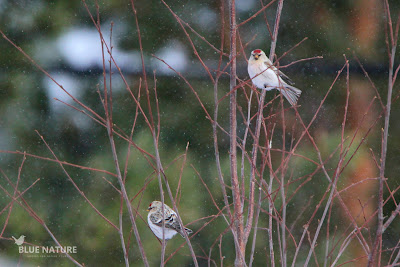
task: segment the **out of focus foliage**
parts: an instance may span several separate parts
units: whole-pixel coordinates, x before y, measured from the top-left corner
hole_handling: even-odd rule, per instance
[[[181,156],[189,142],[187,160],[183,173],[179,208],[185,223],[218,213],[195,170],[197,170],[220,205],[221,192],[216,176],[211,126],[197,100],[184,81],[150,55],[154,54],[164,59],[189,79],[207,108],[212,114],[213,104],[213,88],[205,72],[201,67],[185,34],[173,16],[161,1],[136,0],[136,4],[151,95],[154,100],[153,69],[156,73],[161,125],[160,148],[162,161],[167,170],[166,174],[173,190],[177,187],[183,160]],[[281,60],[281,66],[305,57],[324,56],[321,60],[300,62],[284,70],[304,92],[299,102],[301,115],[305,121],[309,122],[345,60],[343,54],[350,60],[351,97],[358,99],[363,95],[370,96],[364,101],[352,101],[349,116],[349,132],[357,127],[359,114],[363,113],[375,93],[364,77],[353,56],[353,52],[363,62],[384,100],[386,95],[387,58],[381,1],[324,1],[318,0],[304,1],[286,0],[284,5],[277,50],[278,57],[308,36],[306,41]],[[43,136],[60,160],[79,165],[115,172],[106,129],[83,114],[54,99],[56,98],[77,107],[58,87],[5,39],[0,39],[0,150],[23,151],[44,157],[53,158],[35,130]],[[104,112],[97,90],[103,88],[102,61],[99,37],[83,3],[79,0],[61,1],[0,0],[0,29],[74,96],[104,117]],[[122,266],[124,261],[118,233],[96,214],[72,185],[58,164],[28,156],[23,166],[19,188],[21,192],[39,178],[39,182],[24,195],[27,202],[38,213],[61,243],[78,247],[77,260],[89,266]],[[138,37],[130,1],[129,0],[98,1],[102,32],[109,39],[111,24],[116,57],[135,95],[142,89],[142,105],[147,107],[144,95]],[[98,172],[65,166],[70,176],[98,209],[117,225],[120,200],[119,194],[106,180],[119,187],[115,177]],[[221,14],[220,1],[175,0],[167,2],[175,13],[216,47],[220,48]],[[311,130],[326,157],[337,145],[345,98],[345,75],[334,88]],[[131,148],[127,171],[128,194],[133,197],[148,179],[153,179],[143,194],[134,200],[133,204],[146,222],[148,203],[159,198],[158,183],[151,167],[138,150]],[[27,243],[44,246],[55,245],[47,232],[18,205],[15,203],[3,238],[25,234]],[[270,39],[266,20],[272,29],[275,16],[276,3],[238,30],[243,44],[256,37],[245,49],[246,58],[255,47],[269,51]],[[136,106],[114,68],[113,83],[114,123],[126,133],[130,133]],[[202,247],[208,255],[208,249],[227,226],[219,217],[192,239],[196,252],[200,255]],[[386,176],[394,178],[399,171],[400,139],[400,124],[392,123],[390,127],[389,151]],[[0,166],[3,172],[0,182],[9,192],[14,192],[4,176],[16,182],[22,155],[0,153]],[[160,244],[139,216],[138,225],[151,265],[159,265]],[[324,192],[320,184],[323,178],[317,176],[287,208],[295,210],[313,194],[317,200]],[[152,139],[143,118],[140,114],[132,140],[154,155]],[[219,55],[186,27],[204,63],[215,68]],[[262,7],[259,0],[237,0],[238,22],[244,21]],[[22,261],[33,265],[66,266],[73,264],[66,258],[35,257],[23,257]],[[370,146],[379,156],[381,135],[378,127],[372,130],[361,153],[367,153]],[[1,255],[18,261],[20,254],[11,240],[0,239]],[[224,171],[229,178],[228,152],[229,138],[221,132],[220,147]],[[192,262],[185,247],[170,261],[173,266],[189,266]],[[120,165],[125,167],[128,144],[116,136]],[[140,256],[133,236],[131,235],[129,252],[133,267],[140,264]],[[222,253],[230,260],[234,260],[232,240],[229,234],[223,239]],[[223,128],[228,126],[229,116],[227,99],[220,105],[220,123]],[[293,176],[299,177],[311,171],[313,167],[299,161]],[[229,35],[227,9],[225,5],[224,51],[229,51]],[[246,62],[242,54],[239,58],[238,76],[247,80]],[[183,241],[179,236],[168,242],[167,254],[174,252]],[[219,88],[221,97],[228,92],[228,78],[223,75]],[[264,253],[266,236],[260,233],[257,245],[257,253]],[[313,158],[312,147],[305,141],[300,152]],[[2,190],[0,196],[0,210],[9,203],[10,199]],[[399,11],[400,1],[390,1],[393,14]],[[392,114],[393,122],[400,116],[397,101]],[[204,225],[202,220],[189,225],[194,231]],[[377,118],[380,112],[379,105],[375,102],[372,117]],[[124,222],[126,236],[130,235],[130,223],[127,217]],[[89,11],[96,16],[94,1],[88,0]],[[4,224],[8,211],[0,215],[0,226]],[[399,185],[398,180],[390,179],[390,186]],[[347,227],[338,216],[336,224]],[[262,266],[262,257],[258,257],[256,266]],[[267,100],[273,99],[273,92],[267,94]],[[305,214],[299,225],[310,217]],[[289,224],[296,217],[288,215]],[[391,231],[399,233],[398,224]],[[273,146],[282,147],[278,139]],[[394,205],[388,204],[385,208],[392,210]],[[244,125],[240,125],[239,133],[243,133]],[[254,100],[253,115],[257,107]],[[388,235],[386,242],[393,242]]]

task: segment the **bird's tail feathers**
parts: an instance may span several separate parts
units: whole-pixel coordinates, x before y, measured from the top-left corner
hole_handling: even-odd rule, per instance
[[[186,233],[188,234],[186,235],[189,235],[194,232],[192,230],[188,228],[184,228]],[[180,234],[183,238],[184,236],[183,231],[179,231]]]
[[[297,102],[302,92],[301,90],[293,86],[285,84],[284,86],[280,91],[282,94],[288,101],[292,106],[296,105]]]

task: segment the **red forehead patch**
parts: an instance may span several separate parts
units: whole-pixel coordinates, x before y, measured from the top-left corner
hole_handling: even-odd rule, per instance
[[[259,49],[257,49],[252,52],[254,53],[260,54],[263,52]]]

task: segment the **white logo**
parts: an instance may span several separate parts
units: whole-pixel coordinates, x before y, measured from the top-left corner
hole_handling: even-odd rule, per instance
[[[13,236],[12,237],[17,245],[20,246],[24,243],[25,236],[23,235],[21,235],[18,239]]]
[[[18,244],[18,249],[20,254],[25,254],[29,257],[43,257],[43,254],[48,255],[44,257],[65,257],[65,253],[72,254],[78,253],[77,252],[77,247],[75,246],[39,246],[29,245],[27,246],[23,245],[25,240],[26,236],[22,235],[17,239],[13,235],[12,238],[17,246]]]

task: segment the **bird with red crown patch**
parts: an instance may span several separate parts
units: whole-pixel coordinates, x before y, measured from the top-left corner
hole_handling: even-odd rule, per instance
[[[251,79],[254,85],[258,88],[269,91],[273,89],[279,90],[292,106],[295,106],[302,91],[291,85],[294,83],[286,75],[276,68],[273,64],[261,49],[256,49],[251,52],[251,55],[248,61],[248,72]],[[286,81],[282,80],[285,79]]]

